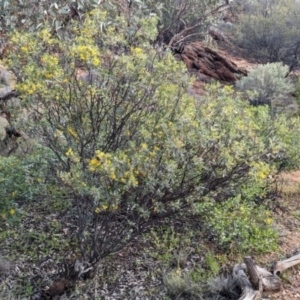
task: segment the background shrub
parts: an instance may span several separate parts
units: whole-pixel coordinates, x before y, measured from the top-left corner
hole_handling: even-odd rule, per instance
[[[14,0],[10,1],[4,0],[0,0],[0,9],[1,13],[0,20],[0,31],[6,33],[18,29],[32,31],[43,28],[45,23],[51,24],[54,31],[60,35],[68,24],[72,18],[77,18],[78,21],[84,13],[89,11],[98,6],[98,1],[94,0],[68,1],[70,0],[54,1],[46,1],[30,0],[18,1]]]
[[[255,68],[250,71],[247,76],[242,78],[241,80],[236,83],[236,87],[241,91],[246,92],[255,92],[251,94],[247,93],[251,104],[255,105],[259,105],[266,104],[270,106],[277,100],[284,102],[284,98],[296,89],[287,76],[289,70],[288,66],[285,66],[280,63],[269,63],[264,65],[259,65]]]
[[[172,0],[159,1],[153,0],[148,3],[149,7],[156,7],[155,11],[158,15],[160,19],[158,33],[158,41],[168,44],[174,48],[178,48],[183,45],[195,40],[203,39],[206,35],[210,26],[218,21],[219,13],[226,5],[226,1],[222,1],[210,0],[206,1],[196,0],[187,1],[179,0],[174,1]]]
[[[299,1],[289,0],[285,1],[277,0],[269,1],[259,0],[237,1],[239,10],[238,20],[237,24],[235,37],[238,44],[242,46],[247,51],[248,55],[261,59],[265,62],[269,61],[274,62],[282,62],[288,65],[292,69],[298,65],[300,50],[300,40],[299,35],[300,21],[299,17],[300,9],[300,5]]]

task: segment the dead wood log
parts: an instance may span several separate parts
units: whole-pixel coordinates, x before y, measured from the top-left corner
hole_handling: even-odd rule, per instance
[[[176,56],[181,58],[185,63],[188,69],[192,71],[196,71],[203,74],[208,76],[217,80],[228,82],[233,82],[237,81],[236,74],[242,75],[246,75],[245,70],[238,68],[236,64],[222,56],[218,52],[206,47],[200,42],[196,42],[185,46],[181,54]]]
[[[246,264],[236,264],[233,269],[233,277],[237,278],[241,289],[242,290],[242,294],[239,299],[240,300],[257,300],[261,299],[261,293],[258,291],[254,291],[254,290],[245,272],[246,268]]]
[[[284,260],[285,261],[280,261],[276,262],[272,269],[274,275],[280,275],[281,272],[298,264],[300,264],[300,254],[293,256],[288,259]]]
[[[279,291],[281,288],[281,283],[279,278],[275,275],[274,275],[265,269],[260,267],[255,264],[251,257],[246,257],[245,256],[244,261],[247,267],[250,278],[250,280],[255,288],[260,290],[262,293],[263,289],[265,291]]]

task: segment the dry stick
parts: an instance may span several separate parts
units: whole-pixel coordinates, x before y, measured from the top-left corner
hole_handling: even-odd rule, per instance
[[[218,12],[220,12],[230,7],[229,5],[225,4],[225,5],[223,4],[205,14],[201,17],[191,26],[182,30],[182,31],[177,34],[173,36],[168,45],[168,47],[170,47],[171,49],[173,42],[180,38],[186,33],[200,26],[200,22],[206,18],[210,15],[212,15]]]
[[[278,275],[283,271],[298,264],[300,264],[300,254],[293,256],[290,258],[283,261],[280,261],[276,262],[273,268],[273,273],[274,275]]]

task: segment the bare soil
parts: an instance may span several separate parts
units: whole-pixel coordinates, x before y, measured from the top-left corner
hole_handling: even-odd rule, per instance
[[[282,180],[282,197],[278,200],[280,207],[276,211],[274,223],[280,234],[280,242],[278,252],[262,256],[257,258],[261,263],[267,265],[278,260],[283,260],[300,252],[300,171],[296,171],[294,172],[281,174]],[[300,299],[300,266],[297,266],[285,272],[280,276],[282,281],[282,289],[280,292],[272,294],[266,293],[264,299],[276,299],[281,300]]]

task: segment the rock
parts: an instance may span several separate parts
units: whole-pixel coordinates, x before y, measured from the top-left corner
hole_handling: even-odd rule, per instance
[[[0,142],[3,141],[6,135],[6,128],[9,124],[6,118],[2,117],[1,115],[0,118]]]

